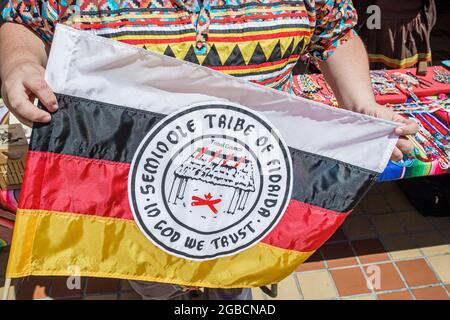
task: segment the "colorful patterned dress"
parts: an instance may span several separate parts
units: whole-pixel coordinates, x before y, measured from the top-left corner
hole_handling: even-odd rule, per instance
[[[2,20],[24,24],[34,31],[47,43],[51,43],[55,23],[63,23],[98,35],[145,48],[149,50],[205,66],[235,76],[242,77],[259,84],[286,91],[292,92],[292,71],[299,57],[308,55],[317,60],[325,60],[333,53],[337,46],[355,35],[353,28],[356,23],[356,12],[349,0],[300,0],[296,1],[262,0],[81,0],[44,1],[31,0],[2,0],[4,6],[2,13]]]

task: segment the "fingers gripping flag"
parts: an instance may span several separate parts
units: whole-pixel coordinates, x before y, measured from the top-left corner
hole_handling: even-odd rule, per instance
[[[153,281],[193,286],[232,288],[237,287],[255,287],[280,281],[298,267],[333,234],[384,169],[397,140],[393,132],[393,123],[340,109],[333,108],[257,85],[202,67],[58,25],[45,76],[58,99],[59,107],[50,124],[36,124],[33,130],[7,273],[12,278],[34,275],[69,275],[72,267],[76,265],[81,275]]]

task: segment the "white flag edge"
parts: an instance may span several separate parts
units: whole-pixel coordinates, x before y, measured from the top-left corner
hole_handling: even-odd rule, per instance
[[[330,158],[379,173],[385,169],[397,141],[398,137],[393,130],[398,124],[393,122],[329,106],[269,88],[198,65],[159,54],[140,48],[58,24],[56,30],[46,70],[46,79],[54,92],[157,113],[168,114],[192,104],[213,101],[228,101],[248,107],[261,113],[273,123],[290,147]]]

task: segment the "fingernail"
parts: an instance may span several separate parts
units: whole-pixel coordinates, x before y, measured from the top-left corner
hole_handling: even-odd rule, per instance
[[[51,120],[51,116],[47,114],[47,116],[46,114],[43,118],[42,117],[43,121],[48,122]]]
[[[52,105],[54,110],[56,111],[58,108],[58,104],[56,103]]]

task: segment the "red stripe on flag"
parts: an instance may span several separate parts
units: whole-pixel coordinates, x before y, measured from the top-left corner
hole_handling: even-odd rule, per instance
[[[18,208],[29,209],[38,209],[77,213],[132,220],[133,216],[128,201],[127,187],[130,164],[117,162],[92,159],[46,152],[29,151],[27,159],[21,195]]]
[[[29,151],[27,161],[19,208],[23,209],[56,211],[123,219],[134,220],[128,201],[127,185],[130,165],[126,163],[92,159],[46,152]],[[315,250],[327,240],[343,222],[348,214],[339,213],[291,199],[288,207],[280,222],[262,242],[276,247],[303,252]]]
[[[287,208],[280,222],[262,241],[264,243],[287,249],[305,252],[318,249],[322,244],[330,238],[344,221],[349,213],[340,213],[315,206],[291,199]]]

